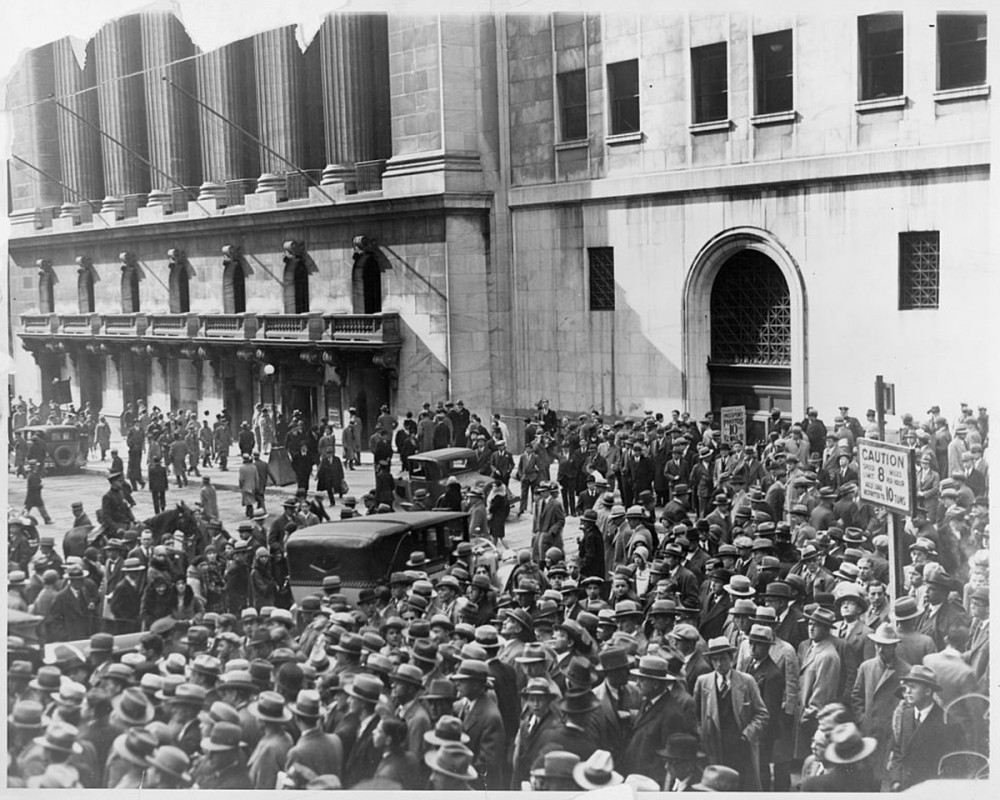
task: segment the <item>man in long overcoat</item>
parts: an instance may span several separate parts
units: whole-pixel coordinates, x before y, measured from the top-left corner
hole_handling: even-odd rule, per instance
[[[841,658],[831,637],[831,631],[836,619],[832,611],[818,607],[806,615],[809,638],[800,644],[798,654],[800,666],[799,701],[796,716],[796,737],[795,754],[802,759],[810,752],[812,736],[816,729],[818,712],[827,704],[836,701],[840,684]]]

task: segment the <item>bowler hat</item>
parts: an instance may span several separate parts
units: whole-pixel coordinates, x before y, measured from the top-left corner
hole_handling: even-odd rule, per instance
[[[694,760],[700,757],[700,742],[699,738],[691,734],[683,732],[677,732],[669,735],[663,748],[657,751],[657,755],[667,759],[686,760]]]

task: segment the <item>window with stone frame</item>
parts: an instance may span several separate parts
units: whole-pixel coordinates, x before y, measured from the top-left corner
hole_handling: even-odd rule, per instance
[[[793,71],[792,30],[788,29],[754,37],[755,112],[758,116],[793,110]]]
[[[574,141],[586,139],[588,134],[587,115],[587,91],[585,70],[581,69],[558,74],[557,79],[558,98],[560,114],[560,141]]]
[[[640,108],[638,66],[638,60],[634,59],[607,65],[607,70],[610,107],[610,135],[640,132]]]
[[[595,311],[615,310],[614,248],[610,247],[597,247],[588,249],[590,310]]]
[[[728,116],[728,62],[726,41],[698,47],[691,49],[694,111],[693,117],[695,124],[725,120]]]
[[[938,90],[944,90],[984,85],[986,81],[987,67],[987,15],[980,12],[950,12],[937,14],[938,68]]]
[[[899,233],[899,310],[935,309],[939,307],[940,279],[940,244],[938,231],[924,231]]]
[[[903,15],[898,12],[889,12],[858,17],[860,100],[870,100],[903,96],[904,92],[903,78],[904,68],[903,54],[904,50]]]
[[[38,286],[39,296],[39,309],[41,314],[49,314],[54,313],[54,285],[53,276],[51,270],[47,268],[43,268],[39,274],[39,282]]]

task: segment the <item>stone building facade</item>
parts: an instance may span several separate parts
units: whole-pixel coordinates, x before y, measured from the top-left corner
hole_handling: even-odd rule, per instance
[[[854,15],[835,10],[689,11],[641,14],[331,15],[304,54],[287,28],[200,54],[173,17],[143,13],[110,23],[89,43],[82,68],[65,40],[31,52],[7,96],[19,135],[12,164],[11,292],[19,393],[39,394],[51,376],[68,376],[113,415],[129,397],[145,395],[160,406],[229,404],[242,415],[253,398],[327,412],[357,405],[416,410],[424,400],[461,396],[472,409],[521,417],[543,396],[564,413],[596,408],[614,416],[683,407],[698,415],[728,405],[747,405],[757,433],[772,406],[798,418],[811,403],[830,416],[844,402],[856,413],[869,404],[874,374],[886,374],[909,411],[986,397],[989,377],[948,346],[948,331],[982,330],[994,295],[990,238],[994,121],[986,13],[915,11]]]

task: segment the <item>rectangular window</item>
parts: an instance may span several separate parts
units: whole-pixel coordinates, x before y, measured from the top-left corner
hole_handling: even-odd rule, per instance
[[[792,33],[790,29],[754,37],[755,87],[756,91],[755,104],[755,112],[758,116],[793,110],[793,80]]]
[[[863,16],[858,18],[860,71],[860,100],[868,100],[903,96],[903,13],[893,12]]]
[[[728,118],[728,95],[727,91],[728,81],[727,45],[724,41],[719,43],[691,49],[694,105],[694,123],[701,123],[724,120]]]
[[[587,127],[587,99],[586,76],[584,70],[576,70],[569,72],[557,74],[557,84],[560,113],[560,141],[572,141],[586,139],[588,134]]]
[[[589,267],[590,311],[615,310],[614,252],[612,247],[588,248]]]
[[[938,89],[943,90],[981,85],[986,83],[987,16],[983,13],[943,13],[937,15],[938,53]]]
[[[640,118],[638,64],[637,59],[608,65],[607,69],[610,104],[611,125],[610,130],[612,135],[636,132],[640,131]]]
[[[939,306],[940,260],[939,231],[927,231],[925,232],[908,232],[899,234],[899,284],[900,288],[899,303],[900,310],[926,309],[935,309]]]

